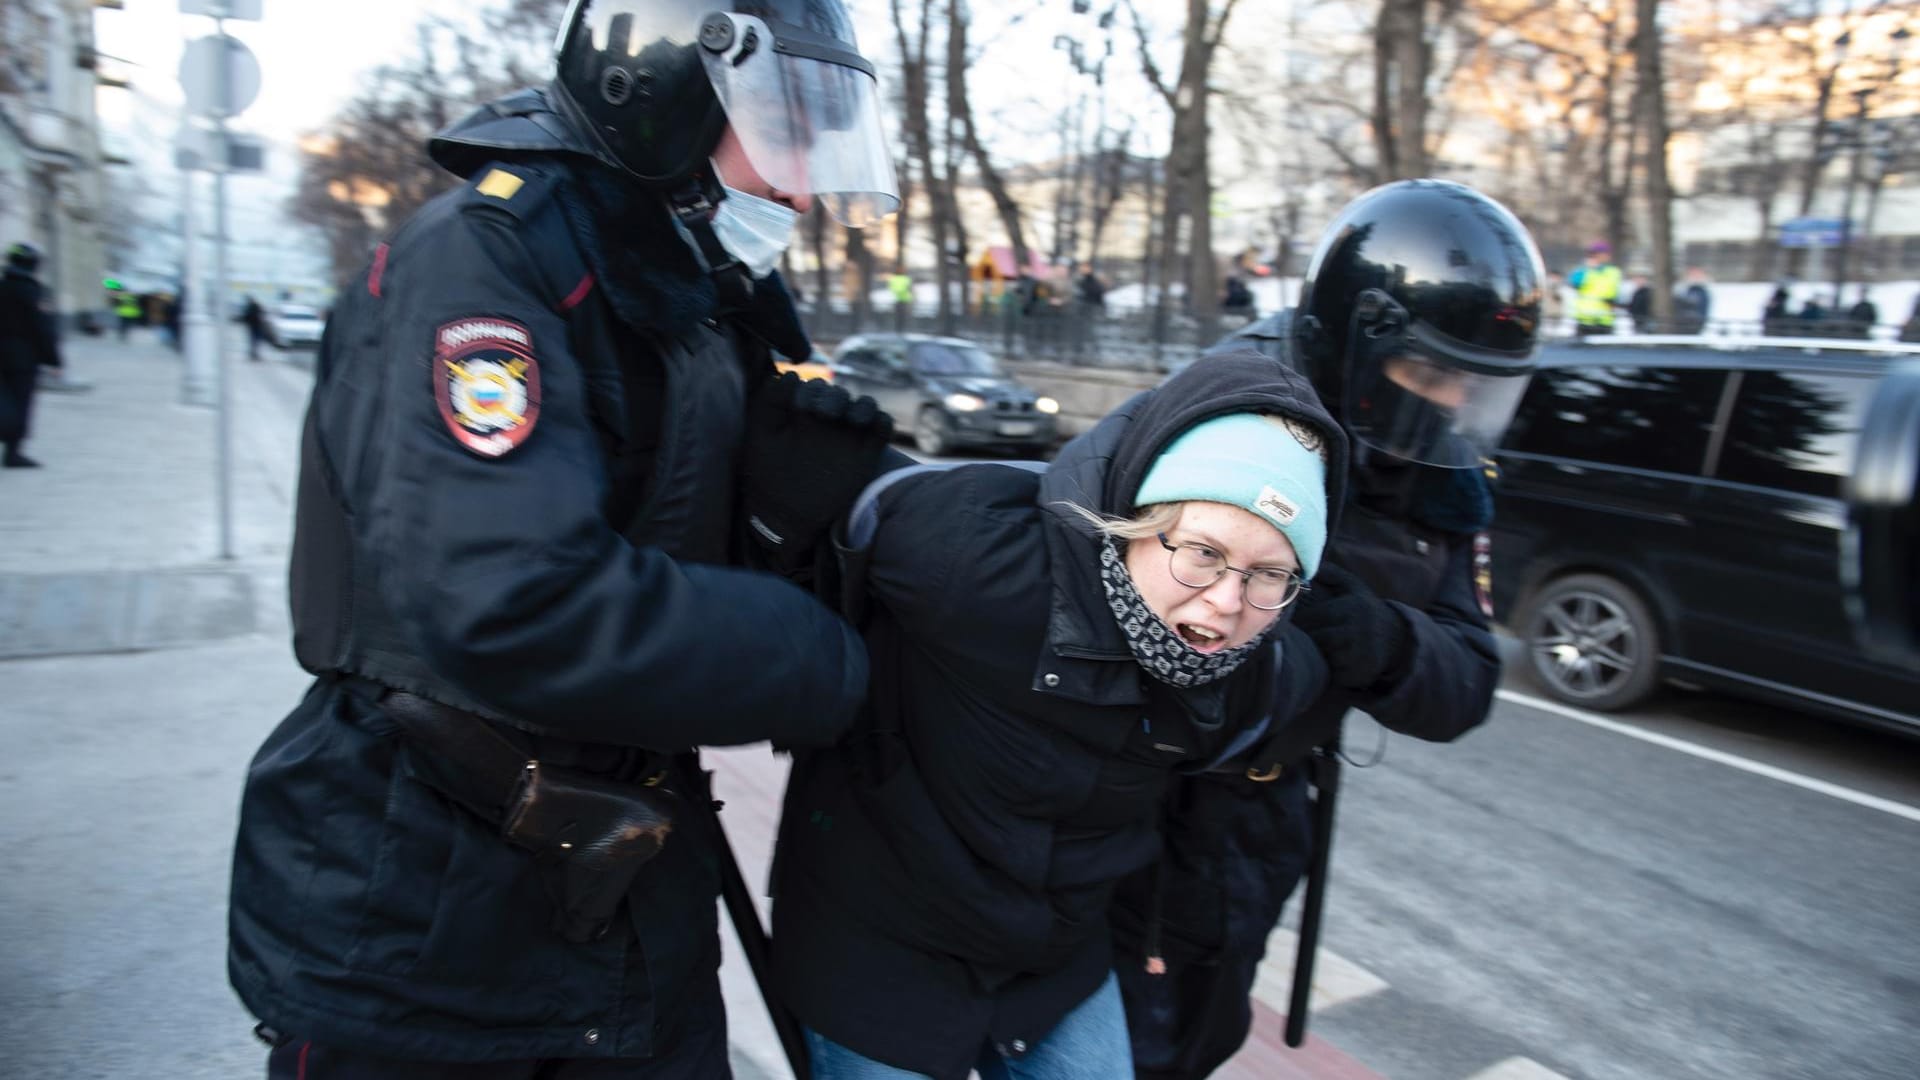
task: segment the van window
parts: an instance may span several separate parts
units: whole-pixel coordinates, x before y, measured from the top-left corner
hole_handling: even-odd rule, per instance
[[[1699,473],[1727,372],[1723,371],[1623,366],[1544,368],[1535,374],[1503,445],[1508,450],[1595,463],[1683,474]]]
[[[1849,470],[1863,412],[1876,384],[1871,377],[1829,373],[1749,371],[1743,375],[1718,473],[1720,479],[1821,497],[1840,498],[1842,479]]]

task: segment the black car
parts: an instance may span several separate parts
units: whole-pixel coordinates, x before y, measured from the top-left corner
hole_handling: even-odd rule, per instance
[[[1036,454],[1056,442],[1058,403],[1018,382],[987,352],[967,340],[926,335],[889,333],[861,335],[845,339],[834,353],[833,381],[854,394],[870,394],[893,416],[901,431],[910,432],[920,452],[939,456],[959,447],[998,448]]]
[[[1760,697],[1920,735],[1920,673],[1876,661],[1856,643],[1839,580],[1839,547],[1846,514],[1842,492],[1864,408],[1894,356],[1890,347],[1757,339],[1749,344],[1632,343],[1625,340],[1549,347],[1502,446],[1492,556],[1495,609],[1525,646],[1528,668],[1549,693],[1565,702],[1605,710],[1628,708],[1646,698],[1664,678]]]

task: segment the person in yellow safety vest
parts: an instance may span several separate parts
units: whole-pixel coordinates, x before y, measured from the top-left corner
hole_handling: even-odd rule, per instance
[[[1580,336],[1611,334],[1614,326],[1614,308],[1619,296],[1622,278],[1621,270],[1610,261],[1611,245],[1601,241],[1588,245],[1585,265],[1574,270],[1567,279],[1575,291],[1574,314],[1576,333]]]
[[[113,313],[118,316],[121,323],[121,340],[127,340],[127,332],[140,322],[140,298],[124,290],[113,304]]]

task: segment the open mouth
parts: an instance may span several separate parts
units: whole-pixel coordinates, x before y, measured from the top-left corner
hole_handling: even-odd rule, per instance
[[[1195,649],[1204,653],[1211,653],[1225,646],[1226,640],[1224,633],[1208,627],[1190,623],[1178,623],[1175,628],[1181,639]]]

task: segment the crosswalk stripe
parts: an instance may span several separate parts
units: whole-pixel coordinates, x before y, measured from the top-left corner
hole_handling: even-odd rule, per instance
[[[1309,1002],[1310,1010],[1318,1011],[1387,989],[1388,984],[1378,976],[1329,950],[1323,946],[1317,952],[1312,990]],[[1278,927],[1268,936],[1266,956],[1259,967],[1254,988],[1254,996],[1273,1010],[1285,1015],[1290,1000],[1297,936],[1292,929]]]
[[[1566,1077],[1528,1058],[1514,1057],[1506,1059],[1487,1069],[1472,1075],[1466,1080],[1569,1080]]]

